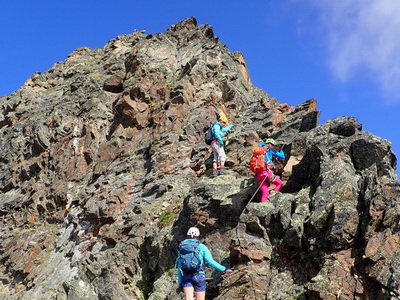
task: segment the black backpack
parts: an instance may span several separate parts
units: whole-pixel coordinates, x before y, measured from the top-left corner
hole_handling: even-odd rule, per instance
[[[210,125],[208,125],[203,128],[203,132],[205,133],[204,140],[207,145],[211,145],[211,144],[214,139],[212,132],[212,125],[210,122]]]
[[[196,240],[184,240],[179,246],[179,254],[178,258],[181,262],[180,266],[181,270],[185,273],[192,273],[190,274],[198,273],[203,267],[202,259],[200,258],[199,249],[200,242]]]

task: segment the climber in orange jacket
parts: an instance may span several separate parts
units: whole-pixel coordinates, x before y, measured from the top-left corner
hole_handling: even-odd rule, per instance
[[[259,158],[255,157],[253,151],[253,158],[250,164],[250,169],[256,174],[255,177],[257,182],[262,182],[260,187],[261,195],[260,203],[267,202],[270,194],[270,185],[275,185],[273,191],[277,192],[281,190],[283,186],[283,182],[278,176],[274,174],[272,170],[274,165],[273,162],[273,157],[276,157],[282,159],[286,158],[282,150],[278,151],[273,151],[276,144],[276,140],[269,138],[264,142],[260,142],[256,149],[263,149],[263,156],[258,153]],[[259,162],[261,159],[262,163]]]

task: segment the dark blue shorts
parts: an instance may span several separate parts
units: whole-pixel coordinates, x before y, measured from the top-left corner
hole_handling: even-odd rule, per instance
[[[203,273],[198,273],[196,274],[183,274],[182,279],[182,287],[193,287],[196,292],[202,292],[206,290],[206,281],[205,274]]]

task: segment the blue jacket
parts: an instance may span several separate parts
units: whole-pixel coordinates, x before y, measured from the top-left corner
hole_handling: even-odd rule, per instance
[[[222,127],[224,126],[218,122],[214,122],[211,130],[213,136],[215,140],[217,140],[220,144],[222,147],[224,144],[224,143],[222,139],[224,137],[225,133],[231,130],[235,125],[231,125],[226,127]]]
[[[204,244],[200,243],[199,246],[199,255],[201,260],[204,265],[204,261],[205,262],[212,267],[222,272],[226,271],[226,267],[223,266],[214,260],[209,250]],[[181,263],[179,259],[178,259],[177,263],[178,273],[178,283],[180,284],[181,282],[183,273],[181,269]],[[205,265],[203,269],[198,273],[205,273],[204,271]]]
[[[263,142],[261,142],[257,145],[259,146],[268,148],[265,154],[265,163],[273,166],[274,164],[272,160],[273,156],[280,158],[280,159],[284,159],[285,157],[285,155],[283,151],[281,150],[277,152],[273,151],[272,149],[268,147],[268,145]]]

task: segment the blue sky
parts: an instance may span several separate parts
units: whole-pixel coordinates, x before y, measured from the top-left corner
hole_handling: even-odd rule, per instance
[[[53,0],[31,1],[21,0],[17,1],[0,1],[1,16],[0,23],[0,95],[7,95],[18,89],[33,73],[47,71],[55,62],[64,61],[69,53],[79,47],[99,48],[118,35],[131,33],[136,29],[152,33],[163,32],[168,27],[187,17],[195,16],[200,24],[210,24],[221,41],[232,51],[241,51],[246,58],[253,84],[263,89],[283,103],[296,105],[310,98],[316,98],[321,112],[321,122],[341,116],[355,116],[363,125],[363,129],[392,142],[395,153],[400,155],[400,123],[397,118],[400,111],[400,20],[400,0],[294,0],[212,1],[208,0],[140,1],[114,0],[61,1]]]

